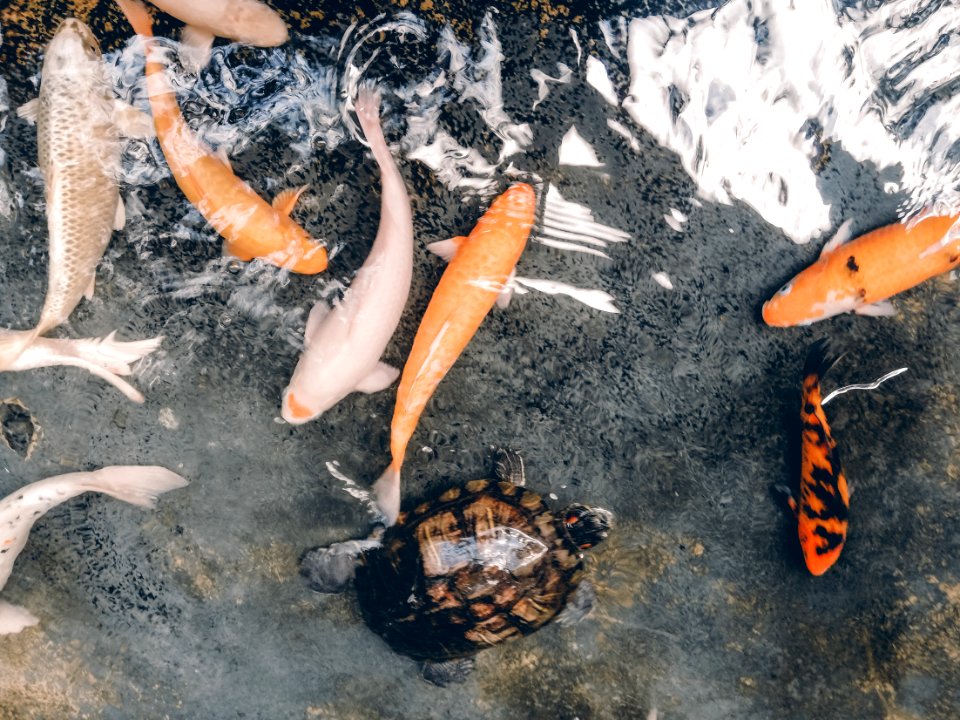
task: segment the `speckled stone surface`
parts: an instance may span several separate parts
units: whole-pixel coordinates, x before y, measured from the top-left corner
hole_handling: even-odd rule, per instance
[[[2,595],[39,616],[41,625],[0,641],[0,718],[413,718],[614,720],[648,717],[654,707],[662,720],[753,720],[833,717],[946,720],[960,716],[960,427],[957,289],[944,277],[896,298],[895,319],[838,318],[804,329],[772,330],[758,319],[761,302],[820,251],[818,242],[797,246],[743,205],[692,204],[695,188],[672,155],[639,131],[639,154],[606,131],[607,109],[582,81],[558,87],[532,112],[536,89],[527,71],[576,56],[568,28],[576,27],[582,45],[609,60],[595,20],[628,12],[616,4],[504,3],[499,15],[507,111],[537,129],[523,167],[562,185],[565,194],[634,236],[605,262],[531,245],[523,272],[611,290],[623,313],[606,315],[561,298],[529,293],[491,315],[427,407],[403,468],[408,501],[492,472],[490,444],[523,447],[530,486],[559,504],[577,500],[606,507],[617,515],[617,531],[588,561],[598,592],[597,610],[579,626],[555,626],[479,655],[474,675],[463,685],[438,690],[365,627],[352,596],[316,596],[298,577],[297,559],[305,548],[365,534],[365,511],[324,468],[329,461],[364,485],[386,466],[393,392],[351,396],[317,422],[294,428],[275,421],[307,310],[316,295],[311,279],[228,272],[203,292],[184,297],[173,291],[219,253],[219,239],[193,215],[169,176],[136,191],[142,209],[111,242],[92,302],[80,303],[63,335],[166,335],[163,355],[134,378],[148,398],[140,407],[80,370],[57,368],[0,376],[0,398],[21,402],[42,430],[30,458],[0,444],[0,496],[47,475],[109,464],[158,463],[183,473],[193,484],[164,498],[151,514],[99,496],[84,496],[57,508],[39,522]],[[849,541],[838,565],[820,579],[805,572],[792,524],[770,487],[797,482],[799,374],[811,340],[826,335],[849,353],[828,378],[828,386],[870,379],[903,364],[911,370],[876,393],[846,394],[827,408],[853,490]],[[45,286],[46,234],[33,128],[5,112],[3,171],[24,202],[11,219],[0,218],[0,326],[27,327],[40,308]],[[361,265],[378,223],[377,172],[359,144],[346,141],[303,170],[312,188],[294,215],[311,231],[348,239],[335,261],[343,278]],[[0,67],[13,108],[33,96],[43,46],[65,13],[89,21],[107,52],[124,44],[128,30],[110,3],[11,1],[0,10]],[[402,162],[414,203],[418,247],[409,306],[385,359],[401,364],[442,266],[422,245],[469,230],[484,208],[441,186],[424,166]],[[892,221],[898,199],[882,193],[883,179],[833,146],[818,170],[837,222],[854,216],[864,229]],[[351,22],[402,7],[435,24],[448,20],[468,43],[483,5],[422,1],[283,10],[294,30],[339,37]],[[234,161],[234,169],[267,196],[288,180],[288,138],[269,130]],[[556,167],[556,148],[572,117],[596,148],[607,173]],[[681,234],[663,222],[672,207],[689,215]],[[675,287],[667,291],[650,277],[667,270]],[[468,121],[453,115],[451,125],[469,139]],[[177,23],[163,19],[157,33],[173,32]]]

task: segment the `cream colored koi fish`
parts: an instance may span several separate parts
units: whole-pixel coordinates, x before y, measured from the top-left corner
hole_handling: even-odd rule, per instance
[[[283,44],[288,39],[288,29],[281,17],[271,8],[258,0],[151,0],[152,4],[186,24],[181,35],[182,47],[180,53],[181,62],[192,71],[200,70],[207,62],[214,37],[224,37],[244,44],[262,47],[273,47]]]
[[[118,187],[121,147],[120,134],[141,137],[153,134],[149,117],[116,99],[109,88],[97,42],[87,26],[73,18],[64,21],[47,47],[42,70],[39,97],[20,108],[17,114],[37,124],[38,163],[44,179],[49,241],[48,288],[39,321],[31,331],[0,330],[0,371],[64,364],[80,366],[100,375],[138,402],[144,398],[116,375],[113,368],[123,365],[129,374],[129,364],[157,348],[162,338],[129,343],[115,341],[113,334],[102,340],[63,340],[39,342],[41,336],[66,321],[83,297],[93,297],[96,269],[114,230],[123,227],[124,211]]]
[[[316,418],[354,391],[372,393],[385,389],[399,376],[399,370],[384,363],[380,359],[400,320],[410,290],[413,256],[413,228],[410,201],[401,175],[390,153],[382,132],[379,115],[380,97],[376,91],[362,89],[356,104],[358,118],[381,174],[382,195],[380,225],[370,253],[339,304],[331,310],[324,299],[319,301],[310,313],[305,334],[305,348],[283,397],[282,416],[289,423],[300,424]]]
[[[56,476],[24,486],[0,501],[0,590],[2,590],[11,574],[16,559],[26,544],[30,531],[36,520],[52,508],[69,499],[87,492],[99,492],[138,506],[153,508],[160,494],[185,486],[189,483],[179,475],[159,466],[113,466],[90,472],[79,472]],[[35,616],[24,608],[0,601],[0,635],[16,633],[39,622]]]
[[[305,187],[282,191],[270,206],[246,183],[234,174],[229,164],[215,154],[192,133],[181,113],[172,87],[164,75],[165,67],[162,49],[153,42],[152,20],[145,6],[138,0],[116,0],[135,31],[145,39],[147,87],[158,139],[173,176],[186,197],[226,241],[225,252],[243,261],[257,257],[302,274],[315,274],[327,268],[327,249],[312,240],[304,229],[288,216]]]

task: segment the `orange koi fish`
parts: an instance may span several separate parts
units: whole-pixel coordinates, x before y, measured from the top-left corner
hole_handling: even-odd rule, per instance
[[[226,241],[225,251],[241,260],[249,260],[256,257],[303,274],[315,274],[327,268],[327,249],[311,239],[306,231],[289,217],[297,200],[306,187],[286,190],[277,195],[272,205],[263,200],[249,185],[235,175],[227,162],[213,154],[190,130],[180,111],[173,89],[165,77],[162,50],[153,43],[152,20],[144,5],[138,0],[116,0],[137,34],[145,38],[147,88],[158,139],[175,180],[187,198]]]
[[[842,226],[835,237],[825,245],[818,260],[787,283],[763,307],[763,319],[768,325],[780,327],[809,324],[845,312],[876,316],[891,316],[896,312],[887,299],[928,279],[956,267],[960,261],[960,229],[948,233],[960,215],[928,217],[910,228],[901,223],[882,227],[848,242],[848,222]]]
[[[788,502],[797,519],[799,540],[807,567],[813,575],[819,576],[826,572],[837,560],[843,547],[848,529],[849,489],[842,469],[836,442],[831,435],[830,428],[822,406],[820,382],[825,373],[835,364],[840,356],[829,355],[826,340],[820,340],[811,347],[803,372],[801,419],[802,423],[801,470],[799,502],[791,496]]]
[[[500,295],[508,291],[507,284],[526,245],[534,220],[537,196],[530,184],[516,183],[496,199],[469,235],[431,244],[427,248],[450,261],[426,309],[401,377],[391,428],[391,464],[375,485],[378,504],[392,525],[399,511],[400,487],[400,470],[407,446],[425,406],[438,384],[456,361]]]

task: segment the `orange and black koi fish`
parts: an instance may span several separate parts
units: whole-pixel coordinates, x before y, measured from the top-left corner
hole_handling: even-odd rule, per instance
[[[823,409],[820,384],[823,376],[838,361],[840,356],[830,354],[826,340],[820,340],[811,347],[803,372],[801,419],[802,423],[801,469],[799,501],[791,497],[789,503],[797,518],[799,540],[807,567],[814,576],[822,575],[837,561],[844,544],[848,529],[849,491],[836,444]]]

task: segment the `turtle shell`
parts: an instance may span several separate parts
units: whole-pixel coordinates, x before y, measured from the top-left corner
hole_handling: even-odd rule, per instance
[[[564,606],[582,576],[582,554],[569,538],[559,517],[553,513],[536,493],[507,481],[477,480],[449,490],[399,517],[398,522],[385,533],[380,547],[364,553],[356,575],[358,597],[366,622],[397,651],[422,660],[439,660],[465,657],[505,640],[529,634],[550,621]]]

